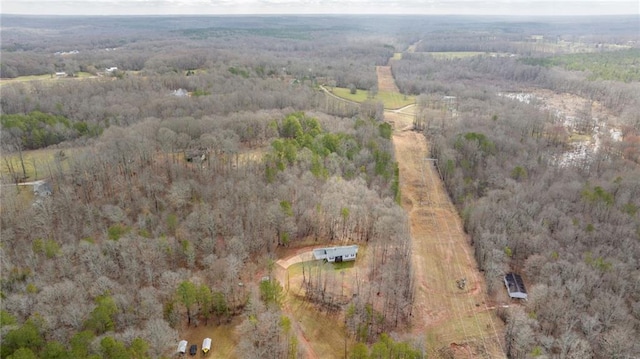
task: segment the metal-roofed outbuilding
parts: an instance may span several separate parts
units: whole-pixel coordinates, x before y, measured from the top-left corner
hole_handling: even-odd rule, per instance
[[[510,298],[527,299],[527,294],[525,286],[521,276],[515,273],[508,273],[504,278],[504,282],[508,292]]]

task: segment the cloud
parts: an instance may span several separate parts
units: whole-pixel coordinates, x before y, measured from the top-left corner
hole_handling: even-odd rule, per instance
[[[640,3],[636,0],[484,0],[308,0],[65,0],[3,0],[0,13],[41,14],[84,14],[88,15],[157,14],[247,14],[310,13],[366,13],[445,14],[548,15],[559,15],[640,14]]]

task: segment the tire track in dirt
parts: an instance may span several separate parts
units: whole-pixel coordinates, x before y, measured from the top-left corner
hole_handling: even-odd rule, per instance
[[[448,195],[432,161],[428,160],[429,154],[427,141],[424,135],[411,131],[414,117],[403,112],[404,108],[394,111],[385,111],[385,119],[394,125],[393,142],[400,172],[402,204],[409,216],[412,245],[412,262],[415,275],[415,297],[411,335],[426,337],[428,344],[450,349],[456,358],[505,358],[502,345],[503,331],[502,324],[486,304],[485,281],[479,272],[459,216]],[[399,92],[390,66],[377,66],[376,70],[378,77],[378,89]],[[470,279],[466,287],[461,290],[455,281],[461,278]]]
[[[439,239],[441,243],[444,236],[450,246],[449,253],[453,253],[454,260],[451,262],[456,264],[456,274],[461,276],[466,279],[465,273],[469,272],[472,276],[471,295],[481,297],[484,286],[483,278],[475,268],[469,268],[472,270],[467,271],[461,265],[461,263],[476,263],[470,254],[470,247],[467,243],[459,216],[442,216],[445,212],[440,212],[438,217],[433,219],[432,224],[436,226],[444,224],[444,231],[439,231]],[[493,318],[491,318],[486,328],[482,328],[478,315],[482,310],[478,302],[475,303],[476,310],[473,305],[467,301],[461,301],[455,304],[457,311],[456,316],[461,322],[465,338],[470,337],[474,339],[464,328],[463,318],[472,318],[482,343],[483,353],[490,353],[495,352],[490,342],[492,338],[500,347],[500,355],[504,352],[500,339],[493,322]],[[428,181],[437,192],[440,199],[436,202],[445,203],[449,212],[457,214],[455,209],[444,189],[440,180],[436,175],[436,171],[432,165],[423,162],[423,175],[427,166],[431,166]],[[493,338],[488,337],[484,333],[492,330]],[[476,357],[474,352],[468,351],[469,358]],[[461,238],[455,238],[454,236],[462,234]],[[487,308],[486,304],[483,300],[484,308]],[[470,350],[467,346],[465,349]],[[463,256],[465,258],[457,258]],[[483,287],[479,287],[482,283]]]
[[[395,130],[393,141],[400,170],[402,203],[409,216],[412,241],[412,256],[415,275],[416,291],[411,331],[412,335],[430,338],[427,345],[435,345],[439,348],[451,347],[457,358],[504,358],[501,341],[502,326],[495,314],[487,310],[484,278],[478,271],[459,217],[447,194],[432,162],[425,160],[429,156],[426,138],[422,134],[408,130],[411,126],[411,119],[387,110],[384,117],[394,123]],[[460,278],[467,278],[468,282],[464,290],[458,289],[455,282]]]
[[[275,278],[279,281],[285,290],[288,291],[287,269],[292,265],[311,260],[313,257],[312,250],[320,246],[313,246],[311,247],[305,247],[297,249],[294,254],[288,257],[280,259],[276,263],[274,274]],[[295,332],[306,358],[309,359],[318,359],[318,358],[302,327],[292,314],[293,310],[287,301],[283,305],[282,311],[295,319],[292,320],[293,328]]]

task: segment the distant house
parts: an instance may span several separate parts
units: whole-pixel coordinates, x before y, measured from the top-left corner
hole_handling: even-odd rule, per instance
[[[313,255],[314,259],[319,260],[324,260],[328,262],[336,262],[351,261],[355,261],[357,255],[358,249],[358,245],[354,245],[350,246],[346,246],[334,247],[322,248],[313,250]]]
[[[200,163],[205,161],[206,160],[207,150],[205,149],[194,149],[196,150],[191,150],[185,151],[185,157],[186,161],[191,162]]]
[[[184,89],[180,88],[180,89],[172,91],[171,93],[173,96],[180,97],[188,97],[189,95],[188,91]]]
[[[55,76],[58,77],[66,77],[67,75],[67,73],[65,72],[55,72]]]
[[[109,73],[111,73],[118,70],[118,68],[116,67],[109,67],[111,68],[106,68],[105,71]]]
[[[527,299],[527,293],[521,276],[517,274],[513,273],[508,273],[504,278],[504,282],[508,292],[510,298]]]
[[[42,197],[47,197],[52,195],[53,191],[52,187],[51,186],[48,182],[42,181],[38,181],[33,184],[33,189],[34,195]]]

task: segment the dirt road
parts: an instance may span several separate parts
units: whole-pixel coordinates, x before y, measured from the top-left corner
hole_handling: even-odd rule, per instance
[[[479,273],[467,237],[462,228],[461,220],[451,202],[437,173],[433,161],[429,160],[427,141],[423,135],[411,130],[412,119],[408,116],[388,111],[384,115],[387,121],[393,122],[395,129],[393,140],[400,170],[402,203],[410,218],[414,272],[416,273],[416,293],[411,334],[415,336],[424,336],[428,350],[437,357],[446,352],[453,354],[455,358],[505,358],[501,341],[503,329],[493,310],[487,308],[484,277]],[[456,282],[465,278],[466,285],[461,289]]]
[[[283,286],[288,291],[287,269],[294,264],[312,260],[312,248],[302,248],[297,250],[295,254],[282,259],[278,260],[274,269],[274,275],[276,278]],[[292,320],[293,328],[299,341],[300,348],[305,355],[305,358],[312,359],[317,359],[318,357],[308,339],[304,329],[297,320]],[[288,301],[285,301],[282,309],[284,314],[285,313],[291,316],[293,311]]]

